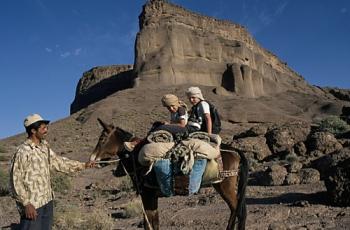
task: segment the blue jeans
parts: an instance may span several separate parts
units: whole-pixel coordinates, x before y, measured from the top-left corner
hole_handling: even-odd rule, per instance
[[[164,196],[169,197],[174,195],[173,192],[173,166],[169,159],[159,159],[161,160],[157,160],[153,166],[160,189]]]
[[[50,202],[41,207],[37,209],[36,210],[38,214],[36,220],[27,219],[25,216],[21,216],[19,228],[21,230],[50,230],[52,229],[53,221],[53,201],[50,201]]]
[[[156,176],[160,189],[164,196],[169,197],[174,195],[173,190],[173,184],[174,172],[176,176],[176,174],[180,173],[180,169],[171,163],[170,159],[162,159],[156,161],[153,167],[155,171]],[[200,188],[203,174],[205,170],[207,162],[207,159],[196,159],[193,166],[189,176],[189,195],[194,194],[198,192]]]
[[[207,159],[196,159],[192,168],[192,171],[190,172],[189,185],[189,194],[193,194],[198,192],[200,188],[203,174],[205,170],[207,162]]]

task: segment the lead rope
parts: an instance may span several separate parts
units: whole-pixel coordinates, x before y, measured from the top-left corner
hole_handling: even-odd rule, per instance
[[[140,193],[138,178],[136,172],[136,167],[134,159],[134,154],[130,154],[132,155],[133,169],[135,176],[135,183],[136,191],[139,197],[140,195],[141,197]],[[144,218],[146,220],[146,224],[149,229],[152,230],[153,230],[153,228],[150,223],[143,205],[142,198],[141,199],[142,206],[141,204],[141,206]],[[128,176],[131,178],[131,176],[126,169],[122,161],[120,161],[121,165],[122,165],[123,169],[127,175]]]

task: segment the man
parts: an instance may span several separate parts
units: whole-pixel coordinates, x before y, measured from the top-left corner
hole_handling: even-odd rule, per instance
[[[205,101],[201,91],[200,88],[196,87],[191,87],[187,89],[186,94],[190,102],[193,106],[192,106],[190,115],[188,121],[188,125],[187,125],[189,132],[202,131],[212,134],[212,121],[210,113],[210,108],[209,104]]]
[[[47,141],[44,139],[47,134],[49,121],[43,119],[39,114],[33,114],[25,118],[24,124],[28,137],[17,149],[12,159],[10,175],[10,183],[12,190],[12,194],[15,200],[21,217],[19,229],[51,229],[53,222],[53,193],[51,183],[50,170],[52,169],[66,173],[70,173],[80,171],[84,169],[93,167],[96,163],[92,162],[85,163],[68,159],[57,155],[50,147]]]

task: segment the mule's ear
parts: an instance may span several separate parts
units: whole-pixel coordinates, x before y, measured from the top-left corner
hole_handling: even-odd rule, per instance
[[[113,128],[113,126],[111,125],[109,125],[104,122],[99,118],[97,118],[98,121],[103,128],[104,129],[108,132],[111,132]]]

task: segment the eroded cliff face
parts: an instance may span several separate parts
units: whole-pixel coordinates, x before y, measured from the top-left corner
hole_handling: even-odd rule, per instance
[[[77,86],[76,91],[75,98],[72,104],[70,110],[71,114],[76,112],[81,109],[97,101],[102,99],[119,90],[130,88],[134,86],[134,76],[132,72],[133,66],[131,65],[112,65],[110,66],[104,66],[96,67],[84,73]]]
[[[306,81],[270,52],[262,48],[242,26],[226,21],[219,20],[194,13],[175,5],[159,0],[153,0],[146,3],[139,17],[140,31],[137,36],[135,47],[135,72],[137,76],[137,81],[139,86],[151,84],[169,85],[190,84],[195,84],[211,86],[222,86],[229,92],[248,97],[257,97],[291,90],[300,92],[318,94],[320,90],[308,85]]]
[[[318,88],[310,85],[300,76],[274,55],[260,46],[247,31],[243,26],[227,21],[219,20],[194,13],[173,4],[160,0],[151,0],[145,4],[139,18],[140,31],[137,35],[135,43],[135,58],[134,65],[119,65],[96,67],[84,73],[78,84],[75,98],[71,106],[71,114],[118,91],[133,87],[150,87],[161,88],[165,86],[188,85],[216,86],[215,93],[221,96],[229,96],[236,95],[246,98],[255,98],[293,91],[299,93],[316,95],[323,98],[327,98],[329,93]]]

